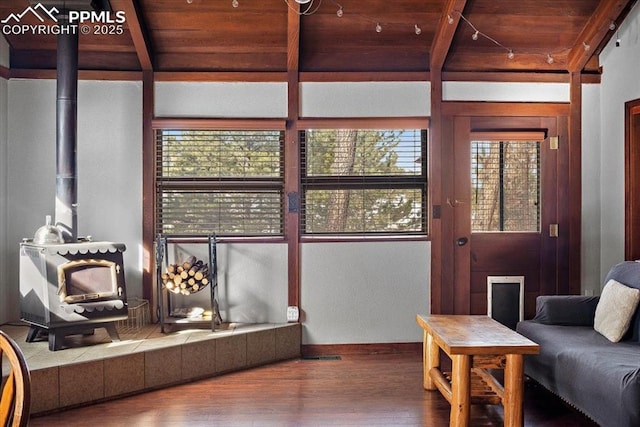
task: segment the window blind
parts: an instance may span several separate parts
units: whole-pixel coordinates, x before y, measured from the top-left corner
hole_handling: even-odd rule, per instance
[[[283,221],[284,132],[277,130],[260,131],[252,130],[215,130],[161,129],[156,131],[156,232],[176,236],[204,236],[214,232],[219,236],[270,236],[283,234]]]
[[[318,129],[301,131],[301,162],[302,206],[301,225],[303,234],[336,234],[340,235],[369,234],[426,234],[426,189],[426,130],[416,129]]]

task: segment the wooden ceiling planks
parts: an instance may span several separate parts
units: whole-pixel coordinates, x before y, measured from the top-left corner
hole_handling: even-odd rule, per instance
[[[530,76],[551,73],[567,74],[570,70],[595,74],[599,73],[597,56],[602,46],[611,36],[610,21],[620,22],[636,0],[434,0],[340,0],[323,0],[315,14],[299,17],[298,71],[307,75],[334,73],[338,75],[405,73],[408,77],[439,67],[445,76],[454,73],[514,73]],[[130,0],[111,0],[112,9],[126,11],[127,18],[122,35],[81,34],[79,61],[82,70],[137,71],[152,69],[156,72],[201,73],[256,73],[271,79],[274,73],[288,72],[287,59],[291,57],[288,29],[290,10],[284,0],[239,0],[239,6],[235,9],[228,0]],[[4,34],[11,48],[11,68],[30,69],[55,69],[56,35]],[[28,0],[3,0],[0,4],[0,19],[24,11],[29,4]],[[500,45],[482,37],[472,41],[473,28],[455,12],[460,12],[479,30],[496,40]],[[451,26],[446,19],[450,13],[456,22]],[[513,49],[514,59],[507,59],[508,49]],[[336,15],[341,4],[344,13],[341,18]],[[547,63],[547,53],[553,56],[553,63]],[[589,40],[589,49],[584,49],[583,40]],[[383,27],[379,33],[375,29],[377,22]],[[420,34],[416,34],[414,25],[420,27]]]

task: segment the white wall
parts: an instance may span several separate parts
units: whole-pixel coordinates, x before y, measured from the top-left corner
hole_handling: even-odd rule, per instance
[[[473,101],[496,102],[569,102],[570,98],[570,88],[569,84],[561,83],[523,83],[509,82],[505,83],[499,82],[443,82],[443,100],[448,101]]]
[[[141,153],[142,127],[142,88],[140,82],[90,82],[80,81],[78,93],[78,232],[80,236],[92,235],[95,240],[108,240],[126,243],[125,263],[127,286],[130,295],[141,295],[142,157]],[[18,265],[18,245],[22,238],[32,237],[37,228],[42,225],[46,214],[53,215],[55,198],[56,83],[52,80],[25,80],[11,79],[8,85],[9,98],[8,127],[8,217],[7,244],[9,249],[7,260],[10,265]],[[16,320],[19,316],[18,269],[9,269],[7,277],[8,288],[2,298],[10,303],[6,315]]]
[[[300,84],[300,117],[398,117],[429,116],[431,111],[430,90],[430,83],[426,82],[354,82],[350,83],[312,82],[308,82]]]
[[[10,64],[10,49],[8,44],[5,39],[4,35],[0,37],[0,66],[3,66],[9,68]]]
[[[0,77],[0,295],[4,296],[6,287],[8,288],[7,272],[8,268],[7,259],[9,250],[7,237],[7,208],[8,204],[7,171],[8,162],[7,149],[7,132],[8,90],[8,81]],[[0,37],[0,66],[8,67],[9,61],[9,49],[4,37]],[[4,297],[0,299],[0,324],[4,323],[10,320],[8,314],[9,308],[12,304],[8,299]]]
[[[304,344],[339,344],[393,342],[418,342],[422,340],[422,331],[415,322],[416,314],[428,314],[430,310],[430,242],[378,242],[351,243],[302,243],[301,276],[302,281],[301,298]]]
[[[158,82],[155,85],[155,116],[160,117],[173,117],[212,118],[216,117],[227,118],[287,118],[287,84],[278,82],[274,83],[254,83],[250,82],[218,83]]]
[[[265,244],[245,243],[217,244],[218,288],[216,293],[223,321],[250,323],[285,323],[288,297],[287,246],[282,243]],[[169,244],[169,262],[182,262],[192,255],[208,263],[208,244]],[[210,304],[210,288],[206,288],[201,291],[186,297],[180,296],[172,296],[172,303],[176,307],[199,307],[208,308]]]
[[[601,171],[600,104],[600,85],[592,84],[585,84],[582,90],[582,157],[581,168],[582,190],[581,194],[582,200],[582,213],[581,236],[582,241],[581,256],[581,275],[582,293],[596,295],[600,293],[601,270],[600,265],[601,249],[600,251],[601,239],[600,227],[601,217],[600,204],[602,198],[600,184]]]
[[[599,154],[601,159],[601,179],[600,183],[601,201],[601,261],[601,276],[605,275],[611,266],[624,259],[624,138],[625,102],[640,98],[640,26],[640,7],[635,6],[618,30],[621,41],[620,47],[615,47],[615,36],[599,56],[603,72],[601,87],[601,145]]]

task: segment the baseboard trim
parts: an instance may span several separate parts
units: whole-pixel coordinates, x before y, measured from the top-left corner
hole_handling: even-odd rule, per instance
[[[385,354],[410,353],[422,354],[422,342],[410,342],[408,343],[385,343],[363,344],[346,344],[302,345],[302,356],[346,355],[362,355]]]

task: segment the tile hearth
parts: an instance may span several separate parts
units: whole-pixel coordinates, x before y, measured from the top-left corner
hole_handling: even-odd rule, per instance
[[[44,413],[164,387],[300,356],[301,324],[250,324],[226,323],[214,331],[206,329],[179,329],[166,333],[161,333],[159,325],[149,325],[138,328],[119,328],[120,342],[112,342],[104,328],[98,328],[93,335],[76,335],[66,337],[64,343],[65,348],[56,352],[49,351],[47,341],[27,343],[26,338],[29,329],[27,325],[1,325],[0,329],[8,333],[18,344],[24,353],[31,374],[32,386],[32,414]]]

